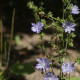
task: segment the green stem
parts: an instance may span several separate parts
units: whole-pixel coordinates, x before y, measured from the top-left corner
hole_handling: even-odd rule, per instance
[[[69,80],[70,80],[70,73],[69,75]]]
[[[0,60],[2,63],[2,55],[3,43],[3,31],[2,20],[0,20],[1,30],[1,49]]]
[[[11,31],[10,43],[9,46],[8,54],[8,58],[7,67],[9,65],[10,53],[11,49],[11,45],[13,38],[13,33],[14,27],[14,23],[15,11],[15,7],[13,10],[12,20]]]
[[[53,35],[51,36],[50,45],[50,55],[52,51],[52,45],[53,47],[52,43]]]
[[[63,5],[63,21],[64,19],[64,3]]]
[[[66,48],[66,52],[67,52],[68,42],[68,33],[67,35],[67,39],[66,46],[65,50]]]
[[[64,30],[62,31],[63,37],[63,48],[64,46]],[[64,13],[64,2],[63,4],[63,21],[65,16]]]
[[[44,43],[43,45],[43,40],[41,40],[42,48],[42,50],[45,54],[47,57],[47,54],[45,50],[44,48],[43,50]]]
[[[61,77],[61,68],[60,70],[60,79]]]
[[[6,41],[5,40],[5,45],[4,49],[5,53],[5,61],[7,58],[7,51],[6,47],[7,47]]]
[[[40,19],[38,13],[37,15],[38,12],[34,10],[33,9],[34,16],[37,23]]]

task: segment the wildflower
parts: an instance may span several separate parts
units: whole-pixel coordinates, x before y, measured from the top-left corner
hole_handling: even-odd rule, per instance
[[[43,26],[42,22],[38,21],[35,25],[35,23],[31,23],[32,25],[31,30],[34,32],[40,33],[43,28],[44,24]]]
[[[71,31],[75,31],[75,28],[73,28],[77,25],[73,22],[71,22],[65,21],[62,26],[65,28],[65,32],[68,32],[70,35]]]
[[[63,72],[67,72],[68,75],[69,73],[74,71],[75,68],[73,64],[70,64],[70,60],[67,64],[63,63],[61,69],[62,67],[62,72],[65,73]]]
[[[77,5],[70,4],[72,5],[72,7],[71,11],[72,9],[71,14],[79,14],[80,13],[79,9],[80,10]]]
[[[44,76],[44,80],[57,80],[59,79],[55,76],[57,75],[53,75],[52,72],[47,72],[46,76]]]
[[[42,70],[45,72],[45,70],[51,69],[50,68],[50,64],[52,63],[49,63],[48,59],[43,57],[40,59],[38,57],[37,61],[39,62],[36,66],[37,69]]]

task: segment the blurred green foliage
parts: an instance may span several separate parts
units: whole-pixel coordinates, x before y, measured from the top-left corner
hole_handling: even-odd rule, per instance
[[[10,68],[10,72],[14,74],[18,75],[22,74],[20,75],[25,74],[30,74],[36,71],[35,70],[33,67],[33,62],[28,62],[30,63],[24,63],[26,64],[21,63],[17,63],[12,65]]]
[[[73,77],[69,79],[65,79],[68,80],[80,80],[80,79],[76,77]]]
[[[16,45],[22,45],[22,42],[19,35],[16,35],[15,37],[15,41]]]
[[[3,80],[3,75],[0,75],[0,80]]]

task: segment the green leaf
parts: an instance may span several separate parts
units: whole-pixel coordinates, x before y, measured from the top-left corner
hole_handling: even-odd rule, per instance
[[[69,44],[70,47],[73,47],[73,43],[71,41]]]
[[[55,26],[59,26],[58,22],[56,21],[57,22],[53,22],[52,25]]]
[[[51,42],[51,46],[53,46],[55,43],[56,42]]]
[[[0,61],[0,72],[2,72],[1,65],[2,67],[2,63]]]
[[[71,37],[73,38],[77,36],[73,33],[71,33]]]
[[[45,24],[44,28],[46,29],[50,27],[49,26]]]
[[[46,20],[45,19],[41,19],[42,24],[46,25],[44,24],[46,24]]]
[[[78,56],[76,59],[76,63],[77,61],[80,65],[80,58]]]
[[[46,34],[42,32],[40,35],[40,39],[42,39],[45,35]]]
[[[40,2],[40,5],[43,6],[45,4],[42,2]]]
[[[63,37],[63,34],[61,33],[60,32],[59,37]]]
[[[30,2],[27,3],[27,5],[31,10],[33,7],[34,3],[30,1]]]
[[[48,13],[48,17],[52,18],[53,16],[52,12],[49,11]]]
[[[67,16],[69,17],[69,20],[74,22],[73,16],[71,15]]]

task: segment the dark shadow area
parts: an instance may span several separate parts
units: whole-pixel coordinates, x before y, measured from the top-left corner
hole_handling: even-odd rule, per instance
[[[34,63],[35,62],[29,62],[27,63],[19,63],[13,64],[10,68],[11,73],[13,73],[17,75],[26,74],[30,74],[34,72],[35,72],[34,65],[33,67]]]
[[[8,79],[11,80],[26,80],[22,75],[18,75],[12,74],[12,76]]]
[[[0,11],[0,17],[3,21],[3,24],[5,28],[9,30],[8,33],[10,31],[11,25],[12,15],[13,9],[14,7],[16,12],[15,15],[15,24],[14,27],[15,25],[14,29],[14,33],[19,32],[27,33],[28,34],[32,34],[31,29],[31,22],[34,22],[34,17],[32,13],[32,9],[31,11],[27,6],[27,2],[30,0],[18,0],[20,1],[16,0],[9,0],[5,1],[7,0],[3,0],[1,1],[0,2],[1,2],[0,5],[0,9],[1,13]],[[63,11],[60,11],[62,7],[62,3],[61,0],[57,0],[53,1],[52,0],[48,1],[46,0],[44,0],[42,1],[46,4],[44,4],[45,10],[47,12],[51,10],[53,13],[54,11],[54,16],[57,16],[59,14],[60,17],[62,13],[61,12]],[[38,0],[39,1],[35,0],[34,1],[36,5],[39,5],[39,2],[42,2]],[[57,4],[59,5],[56,5]]]
[[[39,52],[41,51],[37,52],[39,49],[36,48],[34,49],[34,50],[23,49],[18,51],[14,50],[15,51],[12,50],[10,58],[10,63],[11,65],[17,62],[23,62],[23,60],[31,58],[33,55],[39,55],[41,53]],[[37,51],[35,50],[35,49],[37,49]],[[33,59],[33,61],[34,61],[34,60]]]

